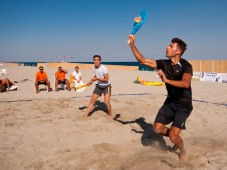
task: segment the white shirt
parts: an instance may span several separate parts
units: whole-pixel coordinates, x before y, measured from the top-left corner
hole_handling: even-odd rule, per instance
[[[72,74],[73,77],[76,78],[72,80],[76,83],[78,82],[76,81],[79,80],[81,76],[81,72],[78,72],[78,74],[75,70]],[[76,79],[77,79],[78,80],[74,80]]]
[[[108,74],[108,70],[107,67],[101,64],[99,68],[97,68],[93,67],[94,72],[97,78],[104,78],[104,75],[107,74]],[[97,80],[98,83],[97,84],[105,86],[105,85],[109,85],[110,83],[110,81],[106,82],[104,82]]]

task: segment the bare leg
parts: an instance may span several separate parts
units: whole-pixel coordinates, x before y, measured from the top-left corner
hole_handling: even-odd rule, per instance
[[[10,82],[8,78],[5,78],[5,80],[7,87],[6,92],[8,92],[10,88]]]
[[[153,126],[153,131],[156,133],[163,134],[161,135],[169,137],[169,128],[167,128],[164,124],[156,122],[155,122]]]
[[[58,91],[58,85],[59,81],[57,80],[55,80],[55,91]]]
[[[90,101],[90,102],[87,109],[86,113],[84,115],[85,120],[88,116],[90,112],[93,107],[96,100],[98,99],[99,95],[93,93],[91,98]]]
[[[69,80],[66,80],[66,82],[67,90],[70,91],[70,85]]]
[[[175,147],[179,148],[180,151],[179,156],[179,160],[184,161],[187,159],[187,152],[184,146],[184,144],[182,138],[180,136],[181,129],[180,129],[176,127],[171,126],[169,133],[169,137],[172,143],[173,142],[175,145]]]
[[[39,88],[38,81],[35,82],[35,89],[37,94],[39,91],[38,86]]]
[[[112,115],[112,111],[110,101],[110,95],[108,92],[106,95],[105,93],[104,100],[104,101],[107,107],[109,116],[112,117],[114,117]]]
[[[163,134],[161,135],[166,136],[170,138],[171,142],[175,143],[174,144],[174,147],[178,148],[180,150],[179,159],[182,160],[186,160],[187,158],[187,152],[184,146],[183,141],[181,137],[179,135],[181,131],[182,130],[176,127],[171,126],[170,130],[169,128],[168,128],[163,124],[155,122],[153,128],[154,132],[156,133]]]
[[[45,82],[47,83],[48,92],[50,92],[50,81]]]

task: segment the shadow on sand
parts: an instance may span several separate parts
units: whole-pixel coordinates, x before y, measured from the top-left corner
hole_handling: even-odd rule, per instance
[[[94,104],[94,106],[92,110],[91,111],[88,116],[90,116],[95,112],[101,110],[107,114],[108,114],[108,110],[106,104],[104,102],[100,102],[98,99]],[[78,110],[83,110],[87,108],[87,106],[83,106],[78,108],[80,109]]]
[[[116,114],[114,120],[118,122],[119,122],[124,125],[129,124],[137,123],[143,130],[141,131],[139,131],[135,129],[131,129],[133,132],[142,134],[141,141],[142,145],[147,146],[151,146],[157,148],[164,149],[162,150],[167,150],[173,152],[177,151],[176,150],[176,148],[174,147],[167,146],[165,141],[162,135],[158,134],[153,131],[153,125],[145,121],[145,118],[141,117],[131,121],[124,121],[119,119],[121,115],[120,114]]]

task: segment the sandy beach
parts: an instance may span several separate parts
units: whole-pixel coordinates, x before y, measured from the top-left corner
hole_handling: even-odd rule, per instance
[[[123,169],[127,170],[150,169],[223,169],[227,169],[227,84],[192,81],[193,103],[194,108],[186,123],[187,129],[181,132],[188,154],[188,161],[184,162],[178,162],[178,152],[171,149],[173,145],[168,138],[155,134],[152,130],[153,122],[159,109],[162,105],[166,97],[166,91],[165,87],[152,86],[145,86],[132,83],[138,75],[143,79],[153,81],[160,81],[154,72],[142,71],[116,70],[109,70],[110,79],[112,86],[112,92],[111,103],[113,112],[115,119],[111,120],[106,113],[106,109],[102,97],[97,101],[91,116],[87,120],[83,120],[83,115],[90,99],[94,86],[87,87],[85,91],[78,93],[74,91],[69,91],[50,92],[42,91],[38,94],[34,93],[34,85],[35,75],[38,70],[38,67],[11,66],[7,66],[8,76],[0,76],[0,79],[7,77],[13,81],[18,81],[19,91],[12,91],[0,94],[0,170],[45,169],[49,170],[54,169],[100,170],[107,169],[114,170]],[[89,81],[94,74],[92,70],[88,69],[81,69],[82,79],[85,82]],[[44,68],[48,75],[52,88],[53,86],[54,73],[58,70],[55,68]],[[74,70],[66,68],[71,74]]]

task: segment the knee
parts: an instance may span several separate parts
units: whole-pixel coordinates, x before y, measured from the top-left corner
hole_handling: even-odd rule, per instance
[[[90,102],[90,104],[94,105],[96,101],[97,100],[91,99]]]
[[[171,134],[170,132],[169,137],[170,141],[174,143],[175,143],[176,140],[178,136],[174,134]]]
[[[110,101],[108,100],[104,100],[104,102],[106,105],[110,105]]]
[[[162,129],[156,125],[154,123],[153,130],[154,132],[158,134],[161,133]]]

